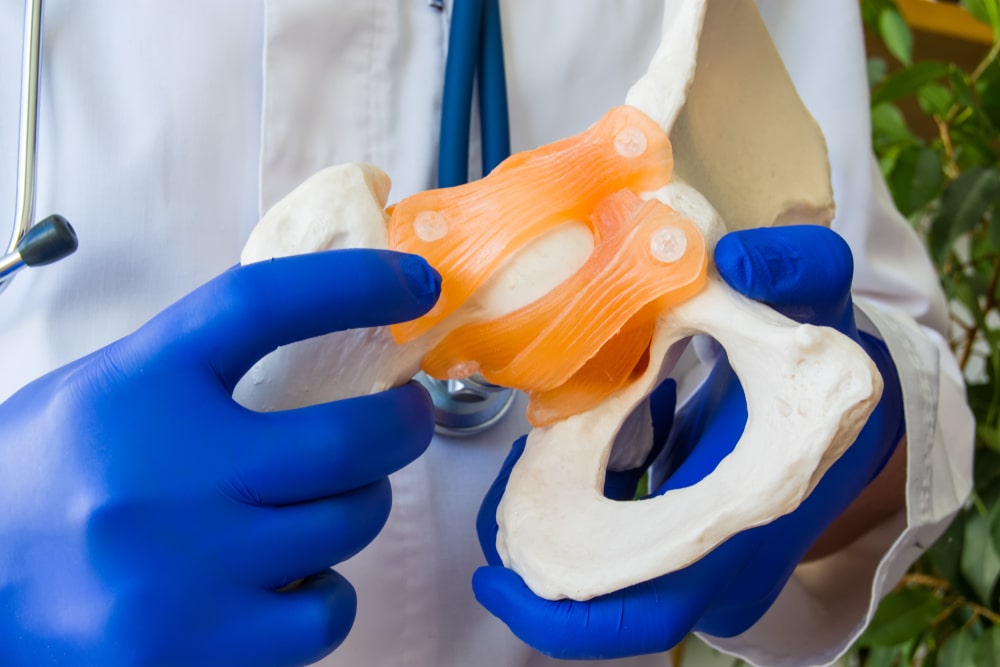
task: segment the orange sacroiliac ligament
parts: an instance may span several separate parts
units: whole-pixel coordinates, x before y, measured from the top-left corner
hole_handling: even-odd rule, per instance
[[[542,298],[499,319],[460,326],[445,336],[423,360],[423,369],[432,376],[458,378],[479,371],[488,381],[530,392],[529,418],[537,427],[592,407],[628,382],[648,362],[647,350],[656,316],[664,308],[691,296],[704,285],[708,260],[704,240],[696,226],[657,200],[642,201],[636,192],[659,189],[669,181],[673,161],[668,138],[654,122],[636,109],[619,106],[582,134],[511,157],[482,180],[454,188],[430,191],[405,199],[393,208],[389,234],[390,248],[422,255],[442,273],[442,295],[436,307],[425,316],[391,328],[398,343],[419,337],[461,306],[511,255],[546,232],[568,221],[588,221],[594,235],[595,249],[583,267]]]
[[[642,359],[650,340],[654,320],[661,309],[686,299],[704,286],[707,257],[699,229],[657,200],[643,201],[626,189],[608,198],[596,214],[595,227],[608,232],[585,264],[576,273],[539,300],[495,320],[461,326],[447,335],[424,359],[423,370],[434,377],[454,377],[476,371],[491,382],[530,391],[532,400],[529,416],[536,427],[590,407],[627,382]]]
[[[483,179],[460,186],[423,192],[400,201],[393,209],[389,230],[389,248],[423,255],[443,276],[441,296],[433,311],[412,322],[394,326],[392,330],[397,342],[406,342],[426,332],[462,305],[513,253],[563,223],[588,219],[602,199],[624,187],[638,192],[658,189],[669,182],[673,159],[668,138],[654,122],[635,108],[617,107],[584,133],[509,157]]]

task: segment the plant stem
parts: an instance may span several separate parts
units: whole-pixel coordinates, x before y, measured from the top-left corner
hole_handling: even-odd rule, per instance
[[[989,66],[1000,54],[1000,40],[995,40],[990,50],[981,62],[977,66],[970,76],[971,81],[974,83],[978,80]]]
[[[960,357],[959,364],[960,369],[964,372],[971,359],[972,354],[979,330],[977,326],[970,326],[966,331],[966,336]]]
[[[967,606],[973,614],[970,623],[978,617],[984,618],[1000,628],[1000,615],[989,609],[960,595],[954,595],[947,608],[933,619],[931,625],[936,625],[944,620],[960,607]],[[904,575],[900,583],[900,587],[907,586],[914,586],[932,589],[938,593],[951,596],[951,584],[947,580],[929,575],[912,572]]]
[[[950,589],[950,584],[947,580],[935,577],[931,575],[911,572],[903,576],[900,583],[901,588],[910,585],[933,589],[940,592],[946,591]]]
[[[990,621],[995,626],[1000,626],[1000,615],[987,608],[965,599],[965,603],[969,605],[974,615],[980,616]]]
[[[944,166],[944,170],[949,179],[954,180],[958,175],[960,171],[954,156],[953,146],[950,134],[950,120],[957,108],[957,104],[949,111],[948,118],[943,119],[937,116],[932,117],[936,125],[943,145],[945,156],[947,161]]]
[[[935,628],[948,618],[967,601],[963,598],[959,597],[952,601],[950,605],[931,620],[930,627]],[[971,618],[976,618],[975,613]]]
[[[984,318],[997,304],[996,294],[997,290],[1000,285],[1000,257],[994,263],[993,269],[982,309]],[[959,362],[960,368],[964,371],[971,358],[975,342],[979,333],[979,327],[976,325],[972,325],[966,328],[967,336],[961,353]]]

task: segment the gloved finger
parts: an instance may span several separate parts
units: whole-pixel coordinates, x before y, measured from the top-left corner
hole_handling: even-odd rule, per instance
[[[703,611],[716,586],[711,579],[669,575],[586,601],[548,600],[536,596],[513,571],[500,567],[481,567],[473,575],[473,588],[477,601],[502,621],[523,641],[542,653],[561,659],[612,659],[669,650],[688,634]]]
[[[152,353],[167,345],[174,344],[180,357],[212,369],[229,391],[252,364],[279,346],[334,331],[388,324],[412,319],[430,310],[439,295],[440,277],[421,257],[388,251],[368,250],[341,250],[287,257],[236,267],[204,285],[164,311],[132,337],[137,348]]]
[[[312,664],[330,653],[346,639],[356,616],[357,598],[354,588],[344,577],[331,570],[325,570],[307,578],[290,590],[270,594],[252,626],[244,628],[243,640],[252,650],[252,663],[263,666]],[[231,657],[215,664],[251,664],[247,662],[234,662]]]
[[[659,385],[650,397],[647,406],[653,427],[652,445],[643,463],[633,469],[617,471],[607,470],[605,475],[604,494],[609,499],[623,501],[635,499],[638,485],[652,463],[661,453],[667,441],[667,437],[673,420],[676,401],[676,382],[672,379],[667,379]]]
[[[496,515],[498,506],[503,496],[512,469],[523,453],[527,437],[523,436],[515,441],[497,476],[485,495],[477,515],[476,528],[480,545],[487,562],[492,565],[500,565],[501,561],[496,546],[496,541],[498,529]]]
[[[710,605],[698,620],[694,629],[699,632],[718,637],[731,637],[743,633],[758,621],[767,611],[778,597],[805,552],[797,535],[758,529],[760,537],[758,550],[747,558],[738,569],[738,574],[731,579],[732,584],[719,594],[716,601]]]
[[[664,482],[654,491],[654,495],[693,485],[713,471],[724,457],[731,453],[742,434],[747,416],[746,401],[736,375],[723,356],[716,363],[707,380],[692,399],[680,411],[675,422],[670,444],[669,464],[671,471]]]
[[[424,452],[433,435],[434,423],[431,403],[426,391],[415,382],[377,394],[281,412],[250,415],[256,426],[252,441],[241,449],[232,474],[233,488],[244,501],[257,504],[278,505],[301,502],[332,495],[363,486],[382,478],[410,463]]]
[[[384,526],[391,508],[391,488],[388,479],[383,479],[364,487],[329,498],[277,508],[270,507],[254,508],[243,515],[247,517],[240,535],[241,547],[229,551],[241,561],[232,565],[261,585],[277,589],[309,574],[340,563],[358,553],[374,539]]]
[[[286,592],[252,591],[233,597],[215,597],[216,592],[209,588],[203,591],[205,603],[183,610],[185,630],[141,638],[129,637],[140,648],[138,653],[127,653],[123,663],[167,665],[238,665],[242,667],[269,667],[311,664],[333,650],[346,638],[355,618],[357,601],[355,591],[348,581],[334,571],[324,570],[298,583]]]
[[[766,303],[792,319],[805,323],[833,326],[842,331],[853,330],[853,310],[850,305],[850,290],[853,274],[853,259],[849,246],[839,235],[827,228],[814,225],[750,229],[727,234],[720,239],[714,251],[715,264],[722,278],[734,289],[752,299]]]

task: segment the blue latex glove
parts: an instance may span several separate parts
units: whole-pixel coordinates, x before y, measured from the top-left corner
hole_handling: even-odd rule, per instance
[[[523,449],[523,441],[517,442],[481,509],[478,526],[481,544],[490,565],[475,572],[473,585],[477,599],[524,641],[542,652],[562,658],[610,658],[669,650],[694,629],[718,636],[731,636],[745,631],[767,610],[813,542],[879,472],[903,435],[902,397],[895,369],[883,343],[856,330],[850,294],[853,266],[850,250],[844,241],[828,229],[812,226],[753,230],[729,234],[716,246],[715,259],[720,274],[734,289],[803,322],[833,326],[860,343],[876,362],[885,382],[884,396],[856,441],[796,511],[769,524],[737,534],[688,568],[588,601],[550,601],[536,597],[515,573],[502,567],[495,549],[496,509],[512,467]],[[724,358],[717,363],[705,385],[676,418],[673,428],[680,448],[670,452],[676,467],[657,493],[688,486],[705,477],[736,444],[746,420],[746,401],[734,373]],[[660,412],[653,420],[666,421]]]
[[[280,345],[336,330],[409,320],[427,311],[437,299],[440,277],[418,257],[378,251],[340,251],[287,258],[231,269],[168,308],[135,333],[31,383],[0,406],[0,665],[300,665],[319,659],[342,641],[353,623],[356,601],[351,584],[328,568],[358,552],[379,532],[389,513],[391,494],[386,476],[421,455],[433,434],[433,416],[426,392],[412,384],[379,394],[284,412],[256,414],[231,399],[233,386],[256,360]]]

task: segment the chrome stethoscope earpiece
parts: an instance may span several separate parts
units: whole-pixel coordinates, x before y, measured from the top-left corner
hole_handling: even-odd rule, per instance
[[[4,290],[17,272],[26,266],[39,266],[51,263],[74,252],[78,246],[76,233],[66,219],[58,215],[52,215],[37,224],[32,224],[35,197],[36,149],[39,67],[41,32],[42,0],[27,0],[25,4],[24,34],[22,60],[16,205],[16,215],[9,244],[5,254],[0,259],[0,291]]]

